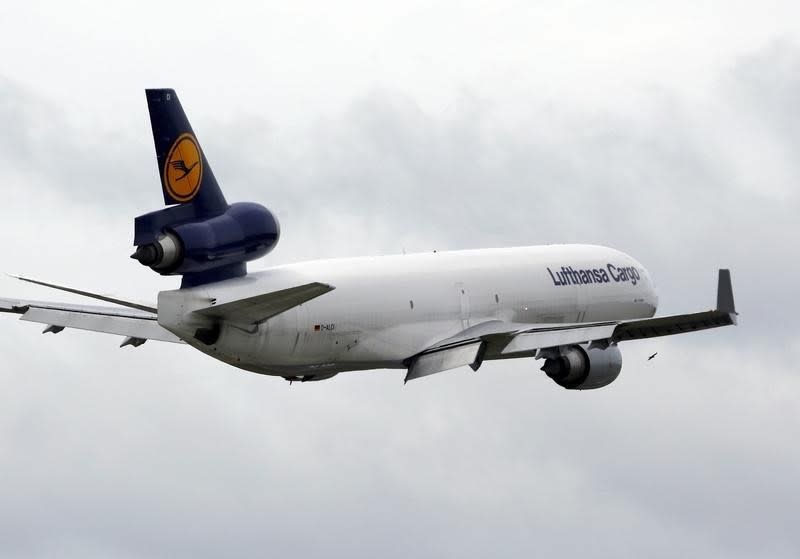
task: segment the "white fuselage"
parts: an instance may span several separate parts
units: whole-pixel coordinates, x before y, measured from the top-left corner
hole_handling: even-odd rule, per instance
[[[496,319],[516,323],[568,323],[653,317],[658,298],[648,272],[639,262],[618,250],[592,245],[552,245],[544,246],[459,251],[313,261],[274,267],[239,278],[188,289],[160,292],[158,323],[205,353],[230,364],[254,372],[284,376],[328,374],[350,370],[406,367],[406,360],[435,343],[478,323]],[[208,306],[212,300],[219,304],[313,282],[334,285],[334,290],[274,317],[252,330],[225,323],[216,344],[208,346],[193,338],[198,327],[207,326],[191,311]]]

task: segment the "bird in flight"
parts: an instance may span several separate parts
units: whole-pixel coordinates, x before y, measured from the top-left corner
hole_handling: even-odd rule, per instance
[[[653,354],[648,357],[648,361],[651,360],[655,357],[656,357],[657,353],[657,352]]]
[[[191,165],[192,166],[187,167],[185,161],[181,159],[170,163],[173,169],[183,172],[183,174],[174,180],[180,180],[184,178],[189,175],[189,174],[198,163],[200,161],[197,161]]]

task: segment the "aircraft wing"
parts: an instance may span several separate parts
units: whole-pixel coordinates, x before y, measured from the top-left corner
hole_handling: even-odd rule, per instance
[[[537,356],[549,349],[567,345],[586,344],[596,347],[605,347],[623,341],[670,335],[736,324],[736,314],[729,270],[720,270],[718,279],[717,308],[709,311],[687,314],[641,319],[584,323],[550,324],[523,324],[492,320],[478,324],[431,346],[410,359],[406,381],[466,365],[477,371],[485,357],[503,358]]]
[[[40,323],[47,325],[44,332],[58,333],[66,327],[125,336],[121,346],[129,345],[138,346],[148,340],[183,343],[180,339],[159,325],[155,314],[143,310],[97,306],[63,304],[22,300],[0,299],[0,312],[19,314],[21,320]]]

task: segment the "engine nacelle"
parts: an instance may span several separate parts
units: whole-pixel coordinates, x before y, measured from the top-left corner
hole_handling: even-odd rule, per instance
[[[559,355],[546,359],[545,363],[541,369],[558,384],[564,388],[582,390],[600,388],[608,385],[618,377],[622,366],[622,357],[619,349],[615,344],[605,349],[595,348],[589,349],[577,345],[563,348]]]
[[[237,265],[262,257],[272,250],[279,240],[280,230],[277,220],[269,210],[259,204],[249,203],[237,203],[229,206],[225,212],[210,218],[165,223],[147,236],[139,231],[139,223],[137,219],[137,237],[150,241],[139,245],[132,258],[163,275],[202,273]],[[166,222],[169,210],[144,216],[149,221],[142,220],[142,229],[151,223]]]

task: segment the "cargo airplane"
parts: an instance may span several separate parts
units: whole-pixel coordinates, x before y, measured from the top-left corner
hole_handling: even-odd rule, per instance
[[[322,260],[269,267],[262,271],[248,273],[246,263],[268,254],[279,240],[280,230],[275,215],[259,203],[227,203],[174,90],[150,89],[146,93],[165,208],[135,218],[134,260],[162,275],[182,275],[180,289],[159,292],[156,305],[145,305],[25,278],[20,279],[104,301],[114,306],[97,306],[0,299],[0,311],[19,314],[22,320],[46,324],[45,333],[73,328],[124,336],[121,346],[137,347],[149,340],[187,344],[216,359],[245,370],[295,381],[319,381],[346,371],[389,368],[406,370],[406,381],[466,365],[477,371],[486,360],[530,357],[543,361],[541,368],[555,383],[567,389],[594,389],[615,381],[623,365],[619,342],[684,333],[737,323],[729,270],[719,270],[715,310],[654,318],[658,300],[650,274],[637,260],[619,250],[591,245],[554,245]]]

